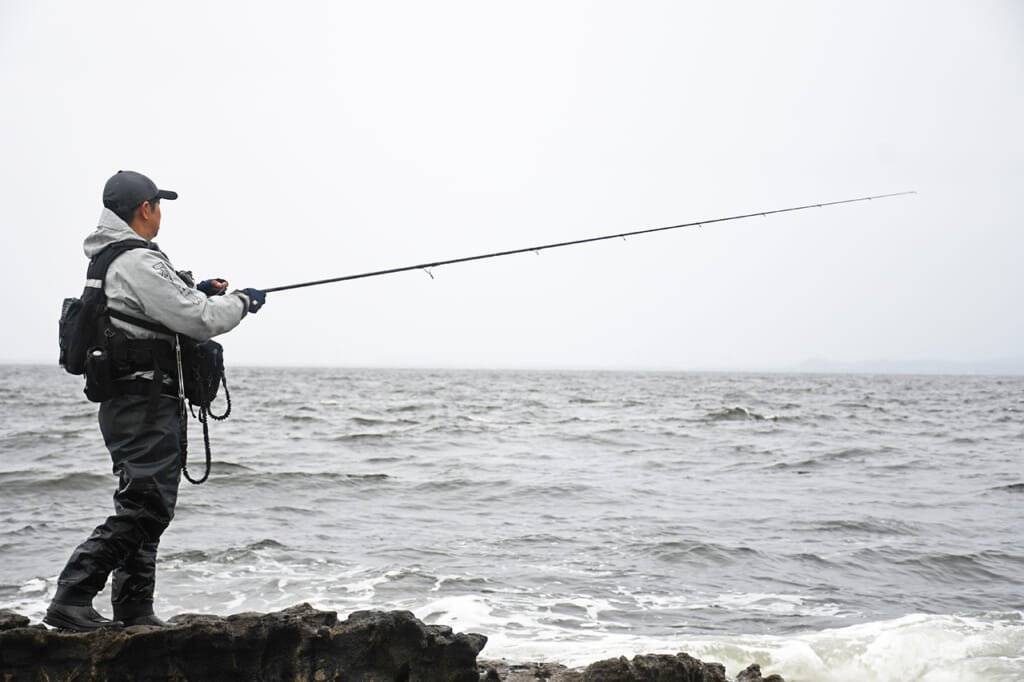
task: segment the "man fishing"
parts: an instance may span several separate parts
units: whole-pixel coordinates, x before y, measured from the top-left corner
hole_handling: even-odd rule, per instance
[[[73,552],[58,579],[58,587],[43,621],[59,629],[81,632],[134,625],[168,626],[154,614],[155,565],[159,539],[173,517],[183,462],[184,403],[181,397],[180,335],[200,342],[234,329],[247,314],[260,311],[267,293],[252,288],[225,294],[228,283],[221,279],[206,280],[195,286],[189,272],[177,272],[153,240],[161,228],[161,200],[177,200],[177,192],[159,189],[151,179],[135,171],[120,171],[108,180],[103,191],[103,208],[97,228],[84,241],[84,252],[93,262],[111,245],[116,249],[131,245],[113,257],[102,280],[88,282],[86,286],[101,286],[106,296],[111,329],[121,333],[109,335],[107,353],[128,359],[128,373],[118,373],[109,384],[112,397],[100,403],[98,422],[120,483],[114,495],[115,511]],[[101,616],[92,606],[93,599],[103,588],[112,571],[113,620]]]

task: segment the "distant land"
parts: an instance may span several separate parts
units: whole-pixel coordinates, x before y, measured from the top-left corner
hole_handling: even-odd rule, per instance
[[[652,367],[648,366],[628,367],[545,367],[503,366],[489,367],[452,365],[448,366],[351,366],[340,364],[308,365],[302,363],[261,365],[242,364],[237,367],[302,367],[308,369],[397,369],[515,371],[611,371],[760,373],[881,374],[961,375],[1024,376],[1024,357],[974,362],[958,362],[931,360],[888,360],[845,362],[816,358],[805,360],[796,365],[782,366],[744,366],[740,365],[704,367]],[[0,357],[0,366],[31,366],[57,368],[56,362],[37,362],[21,360],[11,360]]]
[[[871,374],[920,374],[1024,376],[1024,356],[983,362],[951,362],[931,360],[897,361],[885,360],[861,362],[839,362],[821,359],[808,359],[786,371],[808,373],[848,373]]]

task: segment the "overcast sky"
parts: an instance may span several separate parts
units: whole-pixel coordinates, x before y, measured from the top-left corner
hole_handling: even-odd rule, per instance
[[[60,300],[81,292],[86,264],[80,245],[100,216],[102,184],[118,169],[138,169],[181,197],[164,203],[160,244],[177,268],[229,279],[233,287],[266,287],[492,251],[909,189],[917,194],[440,268],[429,277],[421,271],[272,294],[265,308],[223,339],[229,364],[533,368],[780,369],[817,357],[845,363],[890,360],[976,363],[1024,356],[1024,235],[1024,4],[1016,0],[604,2],[209,2],[0,0],[0,223],[5,234],[0,279],[7,308],[0,361],[54,363]]]

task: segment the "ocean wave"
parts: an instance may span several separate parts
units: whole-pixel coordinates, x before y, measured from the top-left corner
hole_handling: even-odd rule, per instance
[[[254,473],[257,471],[252,466],[229,460],[216,459],[213,464],[216,468],[217,475],[236,475],[250,473]],[[190,452],[189,457],[190,460],[198,456],[198,452],[194,453]]]
[[[957,680],[963,682],[1019,682],[1024,663],[1024,630],[1019,613],[1003,614],[992,613],[975,616],[914,614],[891,620],[868,622],[841,628],[806,632],[789,636],[728,636],[720,638],[681,638],[670,644],[666,640],[658,650],[685,651],[701,659],[720,661],[730,670],[739,670],[752,660],[758,661],[765,672],[777,673],[788,680],[813,680],[817,682],[846,682],[850,680],[870,680],[874,682],[904,682],[932,680]],[[634,643],[633,650],[657,646],[657,640]]]
[[[1012,584],[1024,589],[1024,555],[1016,555],[994,550],[961,553],[949,552],[910,552],[894,547],[870,547],[861,549],[853,554],[855,564],[895,574],[912,575],[918,579],[928,581],[935,585],[944,585],[971,583],[982,584]]]
[[[433,492],[444,492],[478,488],[482,484],[478,480],[463,478],[447,478],[443,479],[427,481],[414,486],[412,490],[417,493],[429,494]]]
[[[305,487],[314,487],[329,482],[337,484],[355,486],[375,483],[388,480],[390,476],[384,473],[352,474],[347,473],[316,471],[312,472],[302,471],[289,471],[267,472],[251,470],[219,477],[220,483],[236,487],[245,488],[251,486],[255,488],[272,482],[278,484],[298,484]],[[217,472],[218,476],[222,473],[218,467]]]
[[[401,455],[395,454],[393,455],[379,455],[365,458],[363,461],[368,464],[390,464],[404,462],[406,458]]]
[[[886,536],[891,535],[901,535],[912,536],[919,532],[919,525],[909,523],[894,519],[876,518],[860,518],[856,519],[836,519],[819,521],[810,524],[812,531],[822,531],[827,533],[848,534],[862,534]]]
[[[710,422],[733,421],[773,421],[779,418],[773,415],[767,416],[763,415],[741,406],[733,406],[710,412],[705,415],[702,421]]]
[[[92,436],[91,429],[83,429],[79,428],[65,429],[45,428],[13,432],[5,434],[0,442],[0,451],[17,452],[36,449],[42,447],[53,447],[52,443],[60,443],[60,447],[67,447],[66,441],[80,440],[88,436]]]
[[[988,492],[1010,493],[1015,494],[1024,494],[1024,482],[1019,482],[990,488]]]
[[[270,538],[267,538],[252,542],[240,547],[229,547],[216,552],[210,553],[207,560],[214,563],[237,564],[250,562],[256,554],[260,554],[267,550],[274,552],[287,550],[288,546],[277,540]]]
[[[57,418],[62,422],[85,422],[91,425],[96,421],[96,413],[91,410],[87,412],[83,411],[79,411],[63,414],[62,414]]]
[[[439,403],[429,402],[427,403],[412,403],[396,405],[392,405],[387,408],[389,412],[396,412],[398,413],[424,411],[432,411],[438,407],[439,407]]]
[[[349,418],[349,421],[361,426],[402,426],[417,425],[422,422],[411,419],[384,419],[380,418],[355,416]]]
[[[745,546],[733,547],[720,544],[680,540],[667,540],[656,542],[645,541],[626,545],[629,550],[665,561],[687,566],[724,566],[732,564],[767,560],[769,558],[757,550]]]
[[[82,471],[74,471],[55,475],[49,472],[29,471],[0,473],[0,485],[9,490],[17,489],[19,494],[56,493],[63,491],[78,491],[91,490],[101,487],[108,488],[115,482],[111,476]]]
[[[229,564],[244,565],[253,561],[256,555],[268,552],[275,553],[289,551],[289,546],[273,538],[265,538],[239,546],[231,546],[216,550],[207,550],[191,549],[183,551],[171,552],[161,556],[162,568],[205,572],[209,568],[209,564]],[[275,568],[284,569],[283,564]]]
[[[484,656],[515,661],[550,661],[576,667],[601,659],[642,654],[686,652],[703,660],[722,662],[732,674],[756,660],[766,673],[777,673],[789,680],[900,682],[947,679],[965,682],[1018,682],[1024,661],[1024,625],[1019,612],[966,615],[910,615],[891,620],[873,621],[833,629],[807,630],[788,635],[711,634],[697,637],[683,634],[656,636],[636,634],[632,628],[615,626],[616,603],[587,597],[577,601],[552,600],[531,610],[496,606],[487,596],[464,594],[437,598],[410,607],[427,622],[451,624],[461,630],[487,633],[489,640]],[[721,594],[715,601],[731,612],[763,611],[785,615],[804,609],[800,595],[752,593]]]
[[[286,422],[324,422],[324,418],[318,415],[296,414],[287,413],[279,416],[278,418]]]
[[[385,441],[393,437],[393,434],[379,433],[349,433],[330,437],[328,440],[332,442],[347,442],[362,443],[380,441]]]
[[[877,449],[872,449],[860,447],[851,447],[818,454],[810,458],[806,458],[793,462],[779,462],[772,464],[769,468],[782,470],[795,469],[803,471],[825,467],[837,464],[853,463],[868,465],[875,468],[896,469],[902,469],[910,467],[913,463],[906,463],[893,459],[894,449],[884,447]]]
[[[197,564],[209,560],[209,555],[204,551],[196,549],[167,553],[161,556],[161,563],[166,564],[168,568],[173,568],[188,564]]]

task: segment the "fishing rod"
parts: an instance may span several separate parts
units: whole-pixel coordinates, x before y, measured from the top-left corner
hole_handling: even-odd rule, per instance
[[[432,278],[431,269],[440,266],[532,252],[587,243],[691,227],[699,227],[710,224],[815,208],[914,194],[914,191],[901,192],[785,208],[712,219],[669,226],[652,228],[522,248],[406,266],[287,285],[262,289],[267,293],[307,287],[416,270],[424,270]]]

